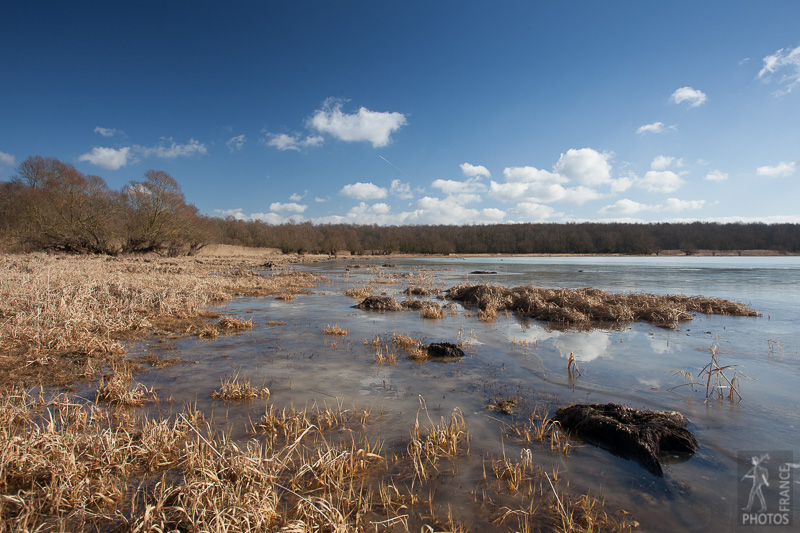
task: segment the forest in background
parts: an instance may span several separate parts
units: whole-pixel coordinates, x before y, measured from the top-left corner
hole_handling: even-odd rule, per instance
[[[52,158],[31,156],[18,167],[16,175],[9,181],[0,182],[0,251],[54,251],[109,254],[154,252],[169,255],[192,255],[208,244],[223,244],[280,249],[283,253],[372,254],[656,254],[665,250],[679,250],[688,254],[701,250],[725,252],[741,250],[766,250],[778,253],[800,253],[800,224],[721,223],[524,223],[457,226],[445,225],[384,226],[368,225],[293,223],[273,225],[262,222],[202,216],[194,205],[187,203],[176,180],[164,171],[148,170],[141,181],[131,181],[118,191],[110,189],[102,177],[82,174],[71,165]]]

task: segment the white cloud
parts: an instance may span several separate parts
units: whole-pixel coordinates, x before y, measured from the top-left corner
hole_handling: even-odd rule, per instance
[[[465,207],[457,203],[451,198],[442,199],[426,196],[417,201],[413,212],[404,214],[402,218],[405,223],[420,224],[436,224],[457,225],[470,224],[493,223],[501,222],[506,215],[501,209],[489,208],[480,210]]]
[[[554,172],[582,185],[595,186],[608,183],[611,179],[611,165],[607,162],[613,154],[607,153],[600,153],[590,148],[570,149],[564,154],[562,154],[554,167]]]
[[[618,201],[614,204],[603,207],[599,211],[600,214],[607,214],[628,215],[637,213],[648,209],[648,206],[626,198]]]
[[[507,183],[530,183],[534,182],[553,183],[567,183],[567,178],[555,173],[529,166],[524,167],[508,167],[504,169],[503,173]]]
[[[237,151],[242,149],[246,141],[246,137],[244,133],[233,137],[226,142],[226,146],[228,147],[231,152]]]
[[[498,183],[492,180],[489,189],[489,196],[501,201],[518,203],[522,202],[547,203],[559,201],[580,204],[602,197],[599,193],[593,189],[581,186],[573,188],[566,188],[558,183],[548,183],[540,181],[529,183],[510,182],[504,183]]]
[[[620,200],[614,204],[603,207],[599,210],[599,214],[627,215],[631,215],[642,212],[650,212],[679,211],[701,209],[705,204],[705,200],[691,201],[686,201],[675,198],[669,198],[660,204],[651,205],[643,204],[626,198]]]
[[[487,186],[480,182],[481,177],[474,177],[465,181],[447,180],[437,179],[432,182],[431,187],[439,189],[445,193],[451,195],[470,193],[483,192],[487,190]]]
[[[786,88],[777,93],[778,95],[790,93],[800,82],[800,46],[790,50],[786,49],[780,49],[774,53],[763,58],[763,66],[758,75],[758,79],[763,79],[770,78],[770,75],[780,71],[784,72],[778,81]]]
[[[673,131],[678,129],[676,125],[665,126],[663,122],[658,121],[650,124],[646,124],[641,126],[637,129],[636,133],[641,135],[647,133],[656,133],[654,134],[662,133],[668,131]]]
[[[285,212],[302,213],[306,210],[308,206],[296,203],[285,203],[275,202],[270,205],[270,210],[274,212]]]
[[[172,139],[164,139],[171,143],[167,146],[162,144],[152,147],[144,147],[136,145],[132,148],[144,157],[154,156],[160,158],[173,159],[179,157],[185,157],[199,154],[202,155],[207,153],[207,149],[205,145],[194,139],[190,138],[188,142],[184,144],[175,143]]]
[[[317,203],[324,203],[330,201],[331,199],[330,197],[324,198],[319,197],[315,197],[314,200]]]
[[[544,220],[552,218],[559,215],[552,207],[534,202],[521,202],[508,211],[512,214],[521,216],[528,220]]]
[[[785,177],[794,173],[796,169],[796,162],[781,162],[777,165],[773,166],[761,166],[756,169],[756,173],[761,176],[774,177]]]
[[[676,198],[668,198],[666,201],[656,207],[656,210],[661,211],[677,211],[701,209],[705,204],[705,200],[694,200],[690,201],[686,200],[680,200]]]
[[[684,102],[688,102],[690,108],[699,106],[706,102],[708,98],[706,94],[701,91],[688,86],[682,87],[673,92],[670,97],[670,101],[677,104],[680,104]]]
[[[8,166],[14,166],[16,163],[15,156],[12,155],[4,152],[0,151],[0,164]]]
[[[125,147],[118,149],[103,147],[94,147],[91,152],[80,155],[78,161],[86,161],[96,166],[110,170],[117,170],[122,167],[126,166],[129,160],[132,156],[130,147]]]
[[[491,177],[491,173],[485,166],[479,165],[476,166],[466,162],[459,165],[464,175],[468,177],[473,177],[480,176],[488,178]]]
[[[294,193],[290,195],[289,199],[294,202],[298,202],[300,201],[307,196],[308,192],[306,189],[302,195],[298,193]]]
[[[674,158],[676,157],[659,155],[655,157],[651,164],[651,169],[656,170],[665,170],[671,166],[681,167],[684,166],[684,162],[683,158],[678,159]]]
[[[727,180],[730,176],[728,174],[717,169],[710,172],[706,175],[705,180],[714,181],[718,182]]]
[[[651,192],[662,192],[667,193],[675,191],[683,184],[683,180],[674,172],[666,170],[663,171],[651,170],[645,173],[644,177],[636,182],[637,186]]]
[[[345,185],[340,191],[339,194],[343,196],[359,200],[372,200],[385,198],[388,194],[387,190],[370,182],[368,183],[356,182],[358,183]]]
[[[321,136],[311,135],[303,138],[298,134],[290,135],[283,133],[280,134],[266,133],[266,137],[262,140],[269,146],[274,147],[282,151],[291,150],[300,151],[304,148],[321,146],[325,140]]]
[[[391,134],[407,123],[405,116],[397,112],[377,112],[361,107],[355,114],[347,114],[342,111],[342,100],[328,98],[322,108],[314,112],[308,122],[309,126],[322,133],[327,133],[340,140],[350,142],[366,141],[372,143],[373,147],[380,147],[388,145],[391,141]]]
[[[94,128],[94,132],[98,133],[104,137],[110,137],[124,133],[120,130],[109,128],[105,128],[98,126]]]
[[[391,186],[390,190],[391,194],[402,199],[409,199],[413,198],[413,194],[411,192],[410,184],[401,182],[402,181],[398,179],[396,179],[391,182]]]

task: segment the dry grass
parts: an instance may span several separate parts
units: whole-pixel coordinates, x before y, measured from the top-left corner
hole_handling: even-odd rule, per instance
[[[350,297],[361,300],[370,296],[372,296],[375,291],[374,287],[370,285],[362,285],[360,286],[352,287],[345,289],[345,294]]]
[[[592,288],[578,289],[546,289],[529,286],[510,288],[500,286],[460,284],[447,290],[449,298],[479,307],[479,319],[486,321],[495,320],[499,311],[511,311],[540,320],[569,327],[589,328],[611,324],[623,324],[635,321],[645,321],[661,327],[674,328],[681,322],[691,320],[693,312],[742,316],[760,316],[756,311],[740,303],[700,296],[691,297],[678,295],[657,295],[645,293],[615,294]]]
[[[4,383],[63,384],[92,372],[86,367],[98,368],[124,353],[123,341],[159,332],[180,335],[202,334],[210,338],[215,336],[206,321],[206,317],[216,317],[207,309],[240,295],[259,296],[306,290],[318,281],[318,277],[286,268],[266,274],[257,273],[264,259],[231,257],[195,258],[130,257],[124,258],[35,254],[19,255],[0,255],[0,378]],[[247,323],[240,323],[230,330],[231,318],[223,318],[220,322],[224,331],[237,331]]]
[[[113,366],[113,375],[101,377],[97,390],[96,397],[97,401],[117,405],[132,407],[140,407],[151,401],[157,400],[157,396],[152,388],[149,389],[139,382],[134,385],[132,372],[130,368],[123,364]]]
[[[140,418],[61,395],[49,398],[20,389],[8,389],[0,399],[0,531],[269,531],[336,532],[385,530],[397,525],[403,530],[438,531],[469,531],[450,507],[434,509],[433,494],[441,479],[451,474],[444,464],[468,453],[469,434],[463,414],[457,410],[436,425],[425,413],[428,423],[420,425],[421,406],[405,450],[389,453],[378,439],[365,437],[371,412],[316,405],[302,410],[269,406],[260,421],[253,425],[254,438],[241,442],[232,442],[227,431],[215,432],[199,411],[185,410],[163,421]],[[489,458],[496,486],[487,479],[481,513],[497,522],[498,528],[519,526],[520,530],[630,531],[631,521],[608,514],[602,501],[589,495],[574,494],[560,486],[558,472],[548,473],[535,465],[530,450],[523,450],[518,461]],[[410,465],[411,487],[401,482],[406,465]]]
[[[338,324],[336,325],[327,324],[323,329],[323,332],[328,335],[340,336],[344,336],[348,335],[348,331],[340,327]]]
[[[248,378],[240,378],[239,373],[221,380],[221,388],[212,392],[211,397],[228,401],[233,401],[250,400],[258,398],[269,398],[270,392],[268,388],[264,386],[260,387],[254,387]]]

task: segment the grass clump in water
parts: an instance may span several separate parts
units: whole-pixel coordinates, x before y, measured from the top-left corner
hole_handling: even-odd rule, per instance
[[[707,298],[702,296],[658,295],[644,293],[616,294],[592,288],[576,289],[548,289],[526,286],[511,288],[486,284],[474,285],[466,283],[448,289],[448,298],[479,307],[479,319],[486,321],[494,320],[500,311],[512,311],[524,316],[570,327],[583,328],[599,327],[608,324],[623,324],[635,321],[645,321],[661,327],[675,328],[682,322],[692,320],[692,312],[744,316],[760,316],[756,311],[740,303],[724,300]]]
[[[221,380],[221,385],[220,389],[213,391],[211,395],[212,398],[221,399],[227,401],[233,401],[250,400],[258,398],[267,398],[271,395],[268,387],[254,387],[248,378],[240,378],[238,373]]]

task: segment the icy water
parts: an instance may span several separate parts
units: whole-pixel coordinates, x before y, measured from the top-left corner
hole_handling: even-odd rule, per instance
[[[459,408],[465,416],[471,436],[469,457],[459,459],[459,475],[443,481],[436,502],[450,505],[456,518],[480,531],[489,526],[471,514],[484,458],[503,454],[516,459],[523,448],[532,447],[537,463],[564,476],[573,490],[603,495],[610,507],[630,511],[645,531],[734,531],[752,481],[741,478],[753,454],[793,452],[795,462],[800,462],[797,440],[800,417],[800,258],[687,257],[609,258],[504,258],[424,258],[357,261],[368,268],[352,268],[353,261],[322,262],[298,267],[324,276],[328,281],[288,302],[270,298],[241,298],[224,307],[222,313],[253,319],[254,330],[213,340],[186,339],[173,343],[144,345],[139,349],[194,361],[140,376],[141,382],[172,395],[173,404],[191,403],[241,427],[263,414],[265,401],[229,405],[208,398],[223,377],[237,374],[269,388],[274,406],[339,405],[381,413],[367,431],[383,439],[389,449],[406,441],[422,401],[435,421]],[[368,284],[400,300],[409,297],[399,293],[422,279],[445,289],[462,282],[555,288],[591,287],[616,292],[699,295],[741,301],[763,314],[759,318],[697,315],[673,331],[638,322],[619,330],[599,329],[591,332],[557,331],[540,322],[507,315],[487,323],[479,320],[475,311],[459,307],[439,321],[422,318],[417,311],[376,313],[352,308],[358,301],[344,294],[347,288]],[[500,436],[513,417],[487,410],[489,403],[519,394],[527,408],[537,406],[551,410],[574,403],[617,402],[638,408],[676,410],[686,415],[701,448],[692,458],[666,465],[664,478],[655,477],[638,465],[590,445],[578,445],[568,457]],[[374,349],[363,341],[398,333],[421,339],[424,343],[470,341],[467,356],[455,363],[414,362],[398,354],[395,366],[373,361]],[[740,378],[741,402],[714,399],[706,401],[705,388],[680,386],[685,381],[675,370],[698,375],[711,358],[713,347],[722,365],[733,365],[725,373],[742,372],[753,379]],[[777,474],[762,491],[770,506],[777,501]],[[567,366],[570,353],[577,359],[581,376],[568,380]],[[347,337],[328,336],[321,331],[328,323],[347,329]]]

